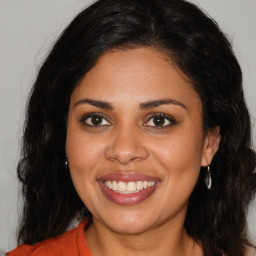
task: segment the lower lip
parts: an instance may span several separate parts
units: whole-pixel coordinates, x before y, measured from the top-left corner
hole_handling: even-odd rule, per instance
[[[100,187],[103,193],[108,199],[116,204],[129,206],[130,205],[134,205],[144,201],[145,200],[150,197],[157,187],[157,183],[153,186],[135,193],[125,194],[122,193],[118,193],[112,190],[105,186],[103,182],[99,182]]]

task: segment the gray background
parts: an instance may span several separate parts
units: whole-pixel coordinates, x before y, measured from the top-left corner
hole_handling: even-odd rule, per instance
[[[20,138],[21,138],[25,104],[29,89],[34,81],[36,74],[41,63],[55,39],[76,13],[93,1],[71,0],[0,0],[0,123],[0,206],[0,251],[7,251],[15,247],[16,230],[18,222],[18,214],[21,208],[22,202],[16,176],[16,167],[19,156]],[[254,137],[254,146],[256,139],[256,84],[256,53],[255,49],[256,41],[256,14],[256,0],[189,0],[192,2],[197,3],[211,16],[218,22],[220,26],[230,37],[244,73],[244,82],[245,94],[252,117]],[[252,239],[256,244],[256,201],[251,204],[248,216],[248,224]]]

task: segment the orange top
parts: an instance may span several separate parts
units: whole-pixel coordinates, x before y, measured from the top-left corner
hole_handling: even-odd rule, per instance
[[[20,245],[15,249],[6,254],[8,256],[55,256],[59,255],[64,256],[92,256],[85,238],[84,230],[89,223],[89,219],[87,217],[79,224],[77,228],[70,230],[59,236],[54,238],[51,238],[35,244],[36,245],[25,245],[27,244]]]

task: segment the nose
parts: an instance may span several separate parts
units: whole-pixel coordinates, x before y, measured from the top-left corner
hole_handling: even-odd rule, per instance
[[[110,144],[107,148],[106,151],[106,158],[112,161],[119,163],[123,165],[127,165],[133,162],[136,162],[147,158],[148,154],[148,152],[143,143],[143,140],[141,135],[134,129],[125,128],[121,128],[117,131],[113,132]]]

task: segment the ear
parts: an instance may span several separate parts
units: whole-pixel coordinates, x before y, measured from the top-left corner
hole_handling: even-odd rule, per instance
[[[219,147],[220,139],[221,139],[220,132],[220,128],[218,127],[215,128],[208,131],[205,137],[204,146],[202,157],[201,166],[209,166],[211,163],[213,158]]]

